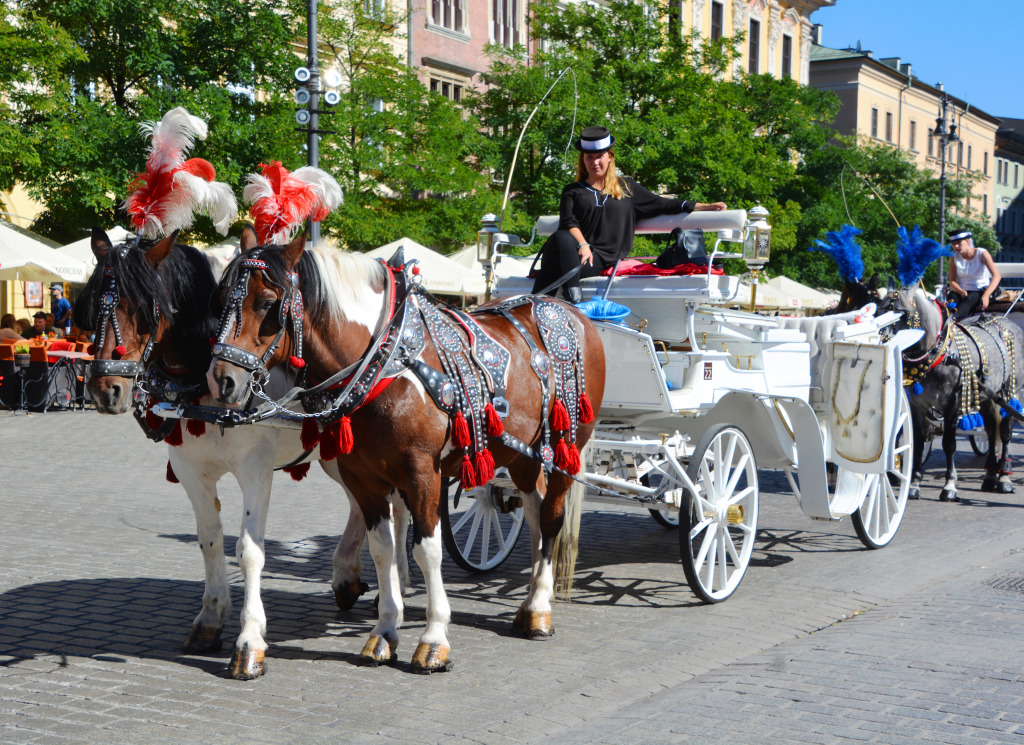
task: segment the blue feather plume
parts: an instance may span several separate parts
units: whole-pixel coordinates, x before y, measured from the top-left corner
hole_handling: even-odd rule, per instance
[[[810,248],[811,251],[821,251],[830,255],[836,262],[841,278],[847,282],[855,282],[863,278],[864,266],[862,258],[862,248],[855,240],[856,236],[863,232],[859,229],[850,225],[844,225],[839,232],[829,230],[826,234],[827,241],[815,240],[816,245]]]
[[[898,236],[897,251],[898,259],[897,276],[904,287],[912,286],[919,281],[930,264],[937,259],[954,255],[948,248],[929,238],[924,238],[918,225],[915,225],[912,232],[908,235],[907,229],[902,226],[898,228]]]

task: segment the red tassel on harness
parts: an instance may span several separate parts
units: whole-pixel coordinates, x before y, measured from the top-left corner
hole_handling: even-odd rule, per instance
[[[586,393],[584,391],[579,400],[579,421],[582,423],[589,423],[594,421],[594,412],[590,401]]]
[[[503,423],[497,412],[492,404],[488,403],[485,408],[485,414],[487,425],[487,431],[490,436],[495,437],[500,437],[503,433]]]
[[[289,474],[293,480],[297,482],[305,478],[309,471],[310,467],[310,462],[304,463],[284,468],[284,472]]]
[[[581,463],[580,454],[575,443],[569,443],[568,448],[569,459],[568,460],[569,466],[567,469],[570,473],[577,474],[581,469]]]
[[[165,438],[166,444],[175,447],[181,446],[183,442],[182,429],[180,420],[176,421],[174,426]]]
[[[206,422],[199,420],[191,419],[187,420],[186,429],[189,434],[197,438],[203,436],[206,431]]]
[[[145,421],[147,426],[154,431],[160,428],[163,420],[149,409],[147,409],[145,415]]]
[[[487,448],[477,452],[474,458],[474,464],[476,471],[478,484],[482,485],[487,483],[494,478],[495,466],[493,456]]]
[[[288,361],[290,366],[296,369],[300,369],[304,367],[306,363],[303,359],[293,355],[289,357]]]
[[[471,444],[471,439],[467,421],[463,413],[459,410],[454,419],[452,440],[453,444],[456,448],[468,448]]]
[[[166,480],[170,483],[180,483],[174,472],[169,460],[168,460],[166,468]]]
[[[560,439],[555,449],[554,461],[554,465],[560,469],[571,473],[571,456],[567,445],[564,439]]]
[[[351,453],[354,446],[354,437],[352,432],[350,418],[347,416],[342,416],[338,423],[338,439],[339,449],[341,454],[347,454]]]
[[[476,480],[477,476],[476,471],[468,454],[463,457],[460,468],[460,479],[463,489],[472,489],[479,485]]]
[[[315,419],[306,417],[303,421],[300,437],[300,443],[304,450],[309,451],[313,450],[317,445],[320,439],[320,431]]]
[[[119,345],[114,348],[114,352],[117,356],[116,359],[120,359],[127,353],[126,347],[122,345]]]
[[[561,399],[557,399],[551,413],[550,421],[552,429],[556,431],[568,431],[571,427],[571,421],[565,406]]]
[[[332,460],[338,457],[339,454],[338,437],[336,425],[332,425],[325,428],[320,434],[319,442],[320,446],[320,456],[322,460]]]

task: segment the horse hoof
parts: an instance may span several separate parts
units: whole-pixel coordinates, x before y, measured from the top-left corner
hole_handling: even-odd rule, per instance
[[[940,493],[939,498],[939,502],[959,501],[955,491],[947,489],[943,489]]]
[[[333,589],[336,603],[341,610],[346,611],[351,610],[354,605],[360,596],[369,590],[369,585],[361,580],[356,579]]]
[[[222,629],[217,627],[194,625],[191,631],[182,646],[182,651],[187,654],[218,652],[222,649]]]
[[[911,487],[908,491],[908,500],[917,500],[920,498],[920,494],[919,489],[915,487]]]
[[[1005,482],[1001,482],[997,490],[1000,494],[1014,494],[1015,492],[1013,485]]]
[[[373,635],[367,641],[359,657],[359,664],[364,666],[377,667],[383,665],[393,665],[397,659],[396,651],[398,646],[397,638],[390,642],[386,637]]]
[[[253,650],[246,645],[240,648],[235,648],[229,668],[231,677],[237,680],[254,680],[267,672],[268,666],[265,660],[265,650]]]
[[[554,635],[555,631],[552,624],[550,611],[537,612],[533,611],[526,611],[520,607],[513,621],[513,627],[527,638],[533,640],[540,640],[548,638]]]
[[[437,672],[448,672],[453,668],[454,664],[448,657],[451,648],[447,645],[443,644],[419,642],[412,659],[411,668],[414,673],[421,674],[429,674]]]

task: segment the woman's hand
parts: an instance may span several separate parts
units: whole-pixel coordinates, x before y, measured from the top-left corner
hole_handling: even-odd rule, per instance
[[[593,256],[589,244],[582,244],[578,249],[578,253],[581,265],[593,265]]]
[[[721,211],[726,209],[726,203],[722,202],[708,203],[701,203],[697,202],[694,208],[694,211]]]

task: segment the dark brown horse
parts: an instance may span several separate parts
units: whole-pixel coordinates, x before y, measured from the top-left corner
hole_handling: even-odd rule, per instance
[[[557,442],[556,452],[583,446],[593,432],[593,412],[600,408],[604,385],[604,355],[596,328],[569,305],[539,300],[476,312],[455,331],[438,319],[441,329],[430,326],[439,313],[450,319],[422,293],[411,289],[403,298],[399,280],[412,274],[361,255],[326,249],[304,250],[305,238],[301,235],[286,246],[258,247],[255,233],[247,230],[242,239],[243,253],[230,264],[220,284],[222,323],[209,378],[211,389],[223,405],[238,404],[258,385],[266,369],[286,363],[303,366],[310,382],[333,381],[343,372],[342,392],[304,399],[327,426],[321,436],[338,444],[337,466],[364,514],[380,585],[379,619],[360,656],[367,665],[393,661],[404,609],[394,581],[393,502],[400,498],[410,510],[414,526],[414,556],[424,574],[427,590],[426,626],[411,660],[415,672],[441,671],[450,667],[447,629],[451,615],[441,577],[442,546],[438,514],[443,476],[488,481],[494,470],[474,469],[469,450],[491,453],[493,467],[506,466],[523,499],[532,539],[532,570],[529,592],[512,623],[529,638],[550,636],[553,589],[552,547],[564,518],[564,498],[572,482],[564,471],[546,469],[539,458],[550,460],[550,444]],[[387,356],[399,340],[418,351],[396,362],[398,370],[388,378],[375,361]],[[549,345],[537,317],[547,314],[561,323],[556,343]],[[396,338],[387,331],[412,302],[414,310]],[[454,363],[470,334],[483,346]],[[499,410],[500,423],[480,413],[485,402]],[[496,381],[475,383],[493,362]],[[350,398],[355,386],[373,390],[369,397]],[[569,424],[557,424],[555,414],[568,408]],[[504,397],[494,396],[493,383],[504,387]],[[543,388],[537,369],[552,383]],[[447,410],[453,394],[460,403]],[[439,356],[437,337],[445,349]]]

